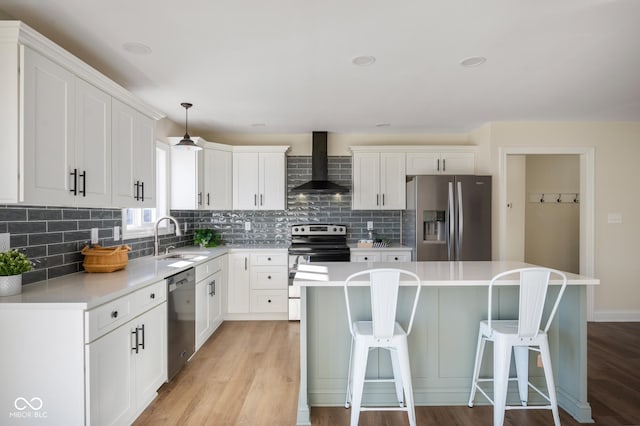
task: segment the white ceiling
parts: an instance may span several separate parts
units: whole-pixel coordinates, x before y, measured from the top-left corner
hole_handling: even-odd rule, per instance
[[[467,132],[487,122],[505,120],[640,121],[640,0],[399,0],[0,0],[0,10],[26,23],[115,80],[182,126],[185,114],[179,102],[189,101],[195,105],[189,112],[190,134],[251,133],[304,133],[319,129],[339,133],[412,133]],[[151,55],[133,55],[121,47],[129,41],[151,46]],[[479,55],[488,59],[481,67],[465,68],[459,64],[463,58]],[[362,55],[376,56],[375,64],[360,68],[352,64],[352,58]],[[390,123],[390,127],[375,127],[379,123]]]

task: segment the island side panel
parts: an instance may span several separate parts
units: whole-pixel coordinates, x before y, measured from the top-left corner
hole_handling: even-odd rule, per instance
[[[409,342],[415,399],[418,405],[466,405],[468,401],[479,320],[487,318],[487,287],[424,287]],[[308,287],[307,292],[306,314],[307,370],[308,401],[310,406],[342,406],[344,401],[350,342],[343,291],[343,287]],[[495,290],[494,318],[512,318],[517,310],[517,288],[499,288]],[[386,351],[373,351],[367,369],[367,378],[388,378],[392,372]],[[367,384],[366,397],[369,404],[392,404],[395,398],[391,384]],[[369,308],[368,287],[356,289],[352,305],[354,319],[365,318]],[[560,359],[559,314],[550,331],[554,372],[557,377]],[[569,333],[581,342],[580,329],[586,328],[586,321],[576,318],[565,326],[563,333]],[[544,386],[543,371],[536,367],[536,356],[532,353],[530,365],[531,382]],[[399,305],[401,316],[408,316],[410,308],[408,288],[402,288]],[[488,344],[482,374],[490,377],[492,349]],[[580,306],[580,302],[571,291],[564,296],[572,302],[562,306],[562,312],[573,304]],[[576,404],[568,400],[560,405],[573,415]],[[572,366],[569,370],[575,371],[576,360],[570,357],[565,361]],[[586,386],[586,375],[576,378],[580,386]],[[517,401],[517,388],[513,388],[508,395]],[[577,402],[582,400],[578,393],[573,397]],[[478,397],[478,405],[487,403]],[[568,318],[574,318],[573,313],[567,312]],[[570,388],[567,395],[575,395]],[[535,401],[536,397],[532,395],[530,400]],[[575,417],[584,422],[584,417]]]

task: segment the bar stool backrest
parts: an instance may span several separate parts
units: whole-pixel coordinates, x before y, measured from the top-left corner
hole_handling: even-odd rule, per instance
[[[543,331],[547,333],[567,284],[567,280],[566,276],[563,272],[548,268],[536,267],[530,268],[522,268],[503,272],[493,277],[489,286],[488,317],[488,325],[491,329],[492,313],[492,293],[493,287],[497,281],[506,276],[514,274],[519,274],[519,306],[518,329],[518,337],[525,339],[532,339],[536,337],[540,331],[543,313],[549,285],[550,277],[552,273],[558,275],[562,280],[562,286],[557,296],[552,309],[548,317]]]
[[[419,277],[415,274],[411,272],[399,269],[389,268],[381,268],[362,271],[351,275],[345,281],[345,297],[347,308],[347,312],[350,330],[353,336],[353,324],[351,314],[349,299],[348,287],[351,281],[355,278],[364,275],[369,275],[371,298],[371,306],[373,335],[377,340],[390,339],[394,334],[396,320],[398,293],[401,274],[405,274],[411,277],[415,282],[417,289],[414,298],[413,305],[408,327],[405,333],[409,334],[411,330],[417,306],[421,286]]]

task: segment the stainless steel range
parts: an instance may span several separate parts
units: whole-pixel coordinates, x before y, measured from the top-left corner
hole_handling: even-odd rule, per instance
[[[300,320],[300,290],[292,285],[298,266],[302,264],[324,262],[350,262],[350,250],[347,244],[347,229],[345,225],[327,224],[300,224],[291,226],[291,244],[288,250],[289,258],[289,320]]]

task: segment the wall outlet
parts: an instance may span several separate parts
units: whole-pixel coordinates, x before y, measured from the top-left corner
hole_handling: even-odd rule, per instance
[[[367,230],[371,230],[375,229],[373,227],[373,221],[367,221]]]
[[[0,233],[0,252],[7,251],[10,249],[10,233]]]
[[[116,241],[120,240],[120,227],[118,226],[114,226],[113,231],[113,237],[114,241]]]
[[[244,226],[245,231],[251,231],[251,222],[246,222],[245,221]]]
[[[98,228],[91,228],[91,243],[93,244],[97,244],[98,242]]]

